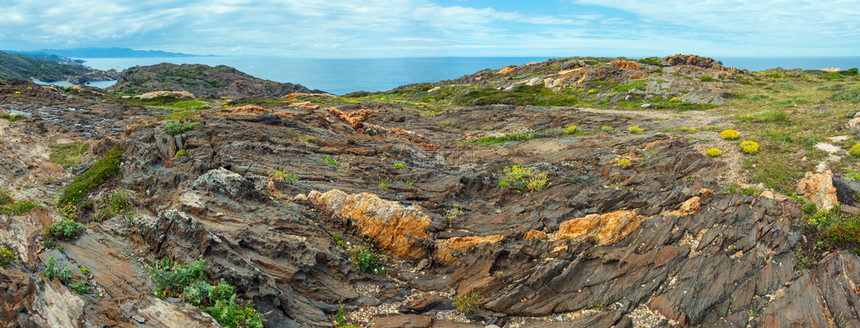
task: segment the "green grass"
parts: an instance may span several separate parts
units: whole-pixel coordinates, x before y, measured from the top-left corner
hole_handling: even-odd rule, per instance
[[[369,247],[362,245],[357,245],[349,249],[350,258],[355,265],[364,272],[376,274],[385,274],[385,270],[380,266],[378,255]]]
[[[461,313],[466,314],[476,311],[479,307],[479,303],[482,297],[480,290],[474,289],[469,292],[463,295],[457,296],[452,299],[452,303],[456,310],[456,311]]]
[[[163,128],[164,131],[172,136],[178,134],[194,129],[200,122],[189,122],[167,122]]]
[[[323,160],[334,168],[334,169],[339,170],[340,166],[340,164],[336,159],[332,158],[329,156],[325,156],[323,159]]]
[[[81,201],[85,194],[118,174],[120,170],[119,165],[125,150],[119,145],[115,145],[107,154],[107,155],[95,163],[94,166],[76,178],[68,185],[58,201],[58,205],[62,207],[69,204],[76,205]]]
[[[626,92],[635,89],[641,89],[645,88],[647,84],[643,81],[636,81],[617,86],[615,89],[618,92]]]
[[[529,129],[524,129],[513,132],[507,133],[503,135],[499,136],[489,136],[481,137],[473,139],[468,142],[472,144],[486,145],[490,145],[501,144],[514,141],[525,141],[534,139],[538,137],[538,134],[533,131]]]
[[[49,155],[49,160],[54,163],[61,165],[65,169],[78,165],[82,156],[87,151],[89,146],[85,143],[75,142],[77,143],[65,144],[64,145],[56,144],[50,146],[51,152]]]
[[[25,116],[11,113],[2,113],[4,114],[0,114],[0,118],[2,118],[12,122],[25,119],[26,118]]]

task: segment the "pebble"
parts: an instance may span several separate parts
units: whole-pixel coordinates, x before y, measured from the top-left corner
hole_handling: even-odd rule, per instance
[[[145,318],[138,316],[134,316],[131,318],[137,322],[137,323],[142,324],[146,322]]]

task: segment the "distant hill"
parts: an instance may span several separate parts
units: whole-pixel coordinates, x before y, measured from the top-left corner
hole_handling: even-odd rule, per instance
[[[33,78],[47,82],[66,81],[76,84],[80,84],[91,81],[113,80],[118,78],[120,74],[117,70],[103,71],[89,68],[77,65],[33,58],[28,56],[0,52],[0,78],[6,78],[29,79]]]
[[[72,58],[135,58],[158,57],[197,57],[202,55],[198,55],[152,50],[135,50],[127,48],[114,47],[106,48],[86,47],[88,48],[56,49],[44,49],[33,52],[50,54]]]
[[[83,66],[84,60],[77,60],[57,55],[39,51],[24,51],[2,50],[4,52],[11,54],[18,55],[22,55],[33,58],[43,60],[56,62],[66,64],[77,66]]]
[[[319,90],[311,90],[299,84],[281,83],[257,78],[227,66],[221,65],[214,67],[203,65],[192,65],[188,64],[180,65],[164,63],[158,65],[146,66],[137,66],[126,69],[115,85],[106,90],[126,94],[138,94],[155,91],[169,90],[176,91],[188,91],[199,97],[215,98],[226,97],[252,97],[256,96],[271,97],[279,97],[292,93],[325,93]]]

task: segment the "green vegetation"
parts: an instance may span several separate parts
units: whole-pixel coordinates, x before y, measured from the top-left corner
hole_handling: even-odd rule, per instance
[[[75,283],[70,285],[69,284],[69,288],[79,294],[87,294],[90,292],[90,288],[86,283],[85,281],[79,281]]]
[[[473,106],[499,104],[505,104],[518,106],[529,105],[552,106],[575,106],[581,103],[579,97],[576,93],[568,94],[552,92],[551,90],[540,85],[536,86],[519,85],[508,91],[499,90],[491,87],[469,91],[464,94],[458,94],[453,97],[453,103],[465,106]]]
[[[323,160],[330,165],[335,169],[338,170],[340,169],[340,163],[335,159],[328,156],[324,156]]]
[[[270,169],[269,173],[269,177],[271,180],[280,181],[290,182],[299,181],[299,176],[289,173],[284,169]]]
[[[582,131],[581,130],[579,127],[578,127],[574,125],[571,125],[564,129],[563,133],[566,135],[574,135]]]
[[[725,140],[735,140],[739,138],[740,137],[738,132],[734,130],[725,130],[721,132],[721,138]]]
[[[174,157],[186,156],[186,150],[184,149],[180,149],[175,153]]]
[[[86,193],[102,184],[119,173],[119,166],[121,158],[126,150],[117,144],[107,155],[95,163],[94,166],[81,175],[74,179],[65,190],[63,194],[59,199],[58,204],[60,207],[70,204],[76,205],[80,202]]]
[[[506,166],[503,171],[503,175],[498,183],[501,188],[513,188],[519,193],[526,191],[533,192],[540,191],[547,188],[551,184],[548,180],[546,173],[532,174],[533,168],[516,165],[513,166]]]
[[[60,221],[52,224],[49,229],[49,236],[59,239],[72,239],[77,237],[84,230],[83,224],[67,219],[63,219]]]
[[[720,150],[716,148],[711,148],[706,151],[706,155],[710,157],[718,157],[722,154],[721,150]]]
[[[14,199],[8,191],[0,189],[0,214],[13,215],[22,215],[29,212],[34,208],[40,206],[35,200],[27,199],[20,200],[16,201]]]
[[[51,151],[49,156],[49,160],[54,163],[61,165],[65,169],[78,165],[82,156],[87,151],[89,146],[84,143],[77,142],[75,143],[59,145],[61,144],[50,145]]]
[[[355,265],[360,269],[365,272],[376,274],[385,274],[385,270],[379,263],[378,255],[368,246],[358,245],[349,249],[350,258]]]
[[[456,296],[452,299],[452,303],[457,311],[461,313],[466,314],[476,311],[479,307],[479,303],[482,297],[480,289],[474,289],[469,292],[460,296]]]
[[[617,161],[617,165],[620,167],[626,167],[632,164],[630,160],[625,158],[622,158]]]
[[[181,265],[171,264],[168,258],[156,263],[155,267],[149,267],[149,273],[152,281],[156,286],[154,293],[156,297],[162,298],[171,297],[179,297],[190,304],[200,307],[202,311],[209,314],[221,325],[225,327],[262,328],[261,316],[249,301],[246,305],[239,305],[235,292],[235,287],[223,281],[213,285],[207,282],[206,272],[210,269],[205,260],[201,258],[190,265]]]
[[[399,163],[395,163],[392,165],[396,168],[401,169],[405,169],[406,167],[404,163],[397,162]]]
[[[539,137],[536,133],[530,129],[522,129],[517,131],[504,134],[500,136],[490,136],[480,137],[469,141],[469,143],[483,145],[488,145],[501,144],[514,141],[525,141],[533,139]]]
[[[25,116],[12,113],[2,113],[4,114],[0,114],[0,118],[6,119],[7,120],[11,122],[15,122],[16,121],[25,119]]]
[[[12,262],[18,262],[18,261],[14,254],[8,249],[4,247],[4,248],[0,249],[0,267],[6,267]]]
[[[105,196],[103,200],[103,206],[100,207],[93,216],[96,221],[100,221],[111,218],[117,215],[122,215],[129,219],[131,219],[135,210],[134,206],[129,199],[125,191],[118,191]]]
[[[163,129],[167,133],[173,136],[174,135],[186,132],[192,130],[195,126],[199,124],[199,122],[189,122],[170,122],[166,123]]]
[[[757,143],[753,141],[745,141],[740,143],[740,147],[744,152],[749,154],[753,154],[759,151],[759,149],[760,145]]]
[[[59,280],[64,286],[68,282],[71,277],[70,275],[70,271],[68,268],[64,268],[61,270],[57,268],[56,261],[52,255],[46,264],[46,268],[43,270],[41,272],[46,279],[50,281],[55,278]]]
[[[615,91],[619,92],[626,92],[635,89],[642,89],[646,87],[647,85],[644,81],[638,80],[634,81],[626,84],[620,85],[615,88]]]
[[[637,126],[630,126],[632,127],[628,128],[628,132],[634,134],[640,134],[644,132],[645,130]]]
[[[860,143],[855,143],[849,150],[849,154],[855,157],[860,157]]]

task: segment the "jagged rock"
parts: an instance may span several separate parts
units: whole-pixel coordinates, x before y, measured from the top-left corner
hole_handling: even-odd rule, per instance
[[[609,63],[612,65],[620,68],[629,69],[639,69],[640,67],[638,63],[631,61],[616,60]]]
[[[711,58],[694,55],[685,55],[677,54],[673,56],[662,57],[662,61],[670,66],[681,65],[688,65],[701,67],[706,68],[722,69],[722,63],[715,60]]]
[[[453,266],[461,263],[458,256],[468,251],[472,247],[479,244],[492,244],[500,241],[505,237],[497,235],[482,237],[457,237],[445,240],[441,242],[437,242],[437,251],[435,255],[436,261],[448,265]]]
[[[831,254],[822,260],[821,264],[783,289],[767,306],[761,313],[759,321],[765,327],[829,327],[835,324],[851,326],[860,320],[855,306],[860,300],[860,259],[855,255],[841,251]]]
[[[385,248],[393,255],[408,259],[417,259],[425,255],[427,251],[427,244],[431,236],[427,230],[432,220],[419,208],[412,206],[403,206],[395,202],[383,200],[374,194],[365,193],[349,195],[339,190],[332,190],[325,193],[311,191],[308,197],[317,207],[335,217],[349,221],[356,226],[361,234],[373,240],[381,247]]]
[[[598,245],[605,245],[615,243],[624,238],[637,229],[646,217],[641,216],[633,211],[618,211],[601,215],[593,214],[582,218],[578,218],[561,223],[558,231],[550,236],[554,239],[569,239],[577,241],[586,240],[592,241]]]
[[[826,210],[830,210],[838,200],[837,195],[837,190],[833,182],[833,173],[828,169],[824,163],[820,163],[816,169],[815,173],[807,172],[804,178],[799,181],[796,188],[798,193],[808,202],[815,204],[819,209]]]

